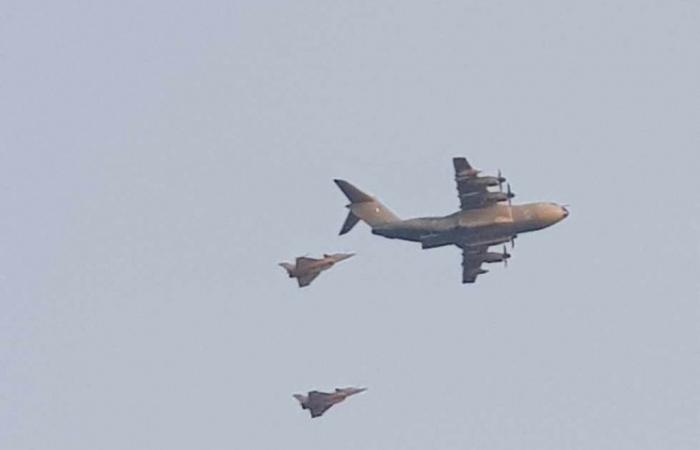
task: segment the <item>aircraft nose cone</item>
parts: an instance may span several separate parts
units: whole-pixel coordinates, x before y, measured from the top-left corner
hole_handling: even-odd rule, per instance
[[[563,218],[567,218],[568,217],[570,213],[569,211],[566,207],[562,206]]]

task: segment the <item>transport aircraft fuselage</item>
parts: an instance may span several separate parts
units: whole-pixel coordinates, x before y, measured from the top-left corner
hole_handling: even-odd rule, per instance
[[[399,239],[423,243],[424,249],[450,245],[461,242],[467,242],[471,244],[488,243],[492,245],[510,240],[513,235],[543,229],[556,223],[568,216],[568,210],[553,203],[531,203],[520,205],[495,204],[483,208],[456,212],[447,216],[415,218],[379,225],[372,228],[372,233],[394,239]]]

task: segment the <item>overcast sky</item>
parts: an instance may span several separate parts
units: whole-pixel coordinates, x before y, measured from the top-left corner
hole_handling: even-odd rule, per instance
[[[700,446],[700,61],[700,3],[693,1],[264,1],[133,1],[113,2],[1,0],[0,11],[0,448],[13,450],[178,449],[503,450],[697,450]],[[419,245],[372,236],[364,223],[340,238],[346,200],[331,180],[344,177],[378,197],[401,217],[449,214],[458,208],[451,157],[464,156],[485,171],[504,170],[520,200],[570,203],[572,216],[552,228],[520,237],[507,270],[498,264],[474,285],[462,285],[459,249],[420,250]],[[299,290],[276,263],[299,255],[352,250],[358,255],[322,275],[308,288]],[[370,388],[312,422],[290,394],[351,385]]]

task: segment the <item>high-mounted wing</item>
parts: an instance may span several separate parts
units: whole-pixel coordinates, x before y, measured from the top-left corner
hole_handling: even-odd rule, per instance
[[[462,283],[474,283],[479,275],[489,272],[488,270],[482,269],[481,266],[484,261],[483,256],[487,249],[486,245],[482,247],[462,247],[462,264],[463,270]]]
[[[472,209],[479,206],[483,197],[488,191],[486,185],[482,185],[474,182],[478,177],[478,171],[473,168],[464,157],[453,158],[453,163],[455,174],[455,180],[457,184],[457,188],[460,201],[460,209],[465,210]]]
[[[462,249],[463,283],[473,283],[479,275],[489,272],[480,266],[484,263],[492,263],[503,262],[507,267],[507,261],[511,256],[506,250],[505,244],[502,252],[497,252],[489,251],[489,247],[507,242],[512,240],[515,236],[509,236],[494,240],[473,244],[466,243],[459,245]]]
[[[299,287],[305,287],[309,285],[320,273],[321,272],[315,272],[299,277],[297,279]]]
[[[465,157],[455,157],[453,161],[455,176],[460,203],[461,210],[467,210],[481,208],[501,201],[505,201],[514,196],[511,192],[506,193],[502,192],[502,184],[505,179],[501,176],[499,171],[498,176],[480,176],[480,171],[472,167]],[[488,189],[491,186],[499,186],[499,191],[493,192]]]

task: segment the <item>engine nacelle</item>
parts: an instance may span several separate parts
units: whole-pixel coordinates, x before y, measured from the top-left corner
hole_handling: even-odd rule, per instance
[[[508,259],[511,255],[507,253],[504,253],[488,252],[484,254],[483,254],[482,258],[483,262],[488,263],[495,263],[502,262]]]
[[[455,180],[460,181],[477,178],[478,176],[481,171],[477,169],[471,168],[466,168],[462,170],[461,170],[455,174]]]
[[[479,192],[470,192],[459,196],[463,201],[477,205],[485,204],[508,201],[516,196],[511,192],[489,192],[485,193]]]
[[[481,177],[477,176],[465,176],[459,175],[455,178],[457,182],[461,182],[476,186],[484,186],[488,187],[497,186],[506,180],[502,176],[501,178],[492,176],[485,176]]]

